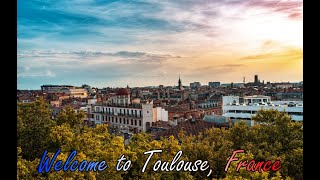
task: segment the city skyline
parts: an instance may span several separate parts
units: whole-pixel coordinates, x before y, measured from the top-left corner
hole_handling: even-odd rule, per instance
[[[183,85],[198,81],[204,84],[211,81],[220,81],[221,83],[242,82],[243,76],[247,77],[245,82],[252,82],[254,75],[258,74],[261,80],[273,82],[300,82],[303,78],[303,72],[302,1],[268,1],[264,0],[242,1],[175,1],[174,2],[149,0],[143,1],[94,1],[90,0],[74,1],[24,1],[18,0],[17,69],[17,89],[39,89],[42,84],[66,84],[77,85],[88,84],[94,87],[125,87],[128,83],[129,87],[167,85],[176,85],[180,73]]]

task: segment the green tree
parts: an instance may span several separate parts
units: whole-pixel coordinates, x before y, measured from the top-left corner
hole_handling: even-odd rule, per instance
[[[249,128],[245,123],[241,122],[228,129],[212,128],[196,136],[187,136],[185,131],[180,132],[177,139],[172,136],[163,138],[158,141],[152,139],[150,134],[144,133],[135,134],[132,138],[130,144],[126,147],[122,137],[109,134],[107,124],[98,125],[94,128],[82,125],[83,117],[82,113],[78,114],[70,106],[59,115],[56,122],[50,119],[50,111],[42,99],[28,104],[18,104],[18,121],[17,136],[18,140],[17,167],[17,179],[163,179],[167,180],[176,179],[210,179],[214,178],[223,179],[280,179],[287,178],[302,179],[303,159],[303,134],[302,123],[292,121],[290,117],[284,113],[273,110],[260,110],[253,119],[261,123]],[[61,171],[38,174],[36,170],[44,149],[48,149],[48,156],[52,156],[60,148],[61,152],[57,159],[65,161],[71,151],[77,150],[78,154],[75,159],[81,160],[107,161],[108,168],[101,172],[67,172]],[[212,172],[208,178],[206,172],[178,172],[174,171],[164,172],[153,172],[152,167],[157,160],[170,161],[180,149],[183,153],[180,160],[195,162],[197,160],[207,160]],[[270,161],[280,160],[282,167],[279,171],[275,172],[270,171],[261,173],[255,172],[248,172],[243,168],[238,172],[234,171],[237,164],[232,162],[227,172],[223,172],[226,164],[233,151],[239,149],[245,149],[246,153],[237,155],[241,160]],[[130,169],[126,172],[115,170],[117,160],[123,153],[132,163]],[[148,157],[144,152],[161,148],[163,153],[155,153],[151,159],[145,172],[141,172],[142,168]]]
[[[263,123],[253,128],[256,131],[251,131],[251,137],[253,137],[254,146],[258,148],[251,149],[257,158],[262,159],[279,159],[282,163],[281,174],[285,177],[289,176],[295,179],[302,179],[303,159],[303,135],[302,122],[296,122],[292,121],[291,117],[284,112],[280,112],[274,109],[268,110],[261,109],[253,118],[253,120]]]
[[[57,123],[57,125],[62,125],[60,124],[66,123],[70,125],[72,129],[73,128],[80,128],[83,124],[84,119],[85,115],[84,111],[81,111],[77,113],[71,106],[67,106],[66,108],[61,111],[58,115],[56,119]]]
[[[18,103],[17,106],[17,146],[22,148],[22,152],[21,154],[24,159],[31,160],[37,157],[41,156],[42,152],[46,149],[50,149],[55,148],[51,143],[50,137],[48,135],[49,131],[50,133],[50,128],[56,124],[50,117],[51,114],[46,103],[41,98],[31,103]]]

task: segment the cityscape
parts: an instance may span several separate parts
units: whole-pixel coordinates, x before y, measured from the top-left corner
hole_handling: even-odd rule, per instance
[[[303,114],[303,0],[190,0],[186,1],[126,0],[54,0],[33,0],[27,1],[17,0],[17,174],[16,179],[114,179],[118,180],[179,179],[189,180],[238,179],[304,179],[303,168],[304,121]]]
[[[130,86],[118,88],[96,88],[85,84],[80,87],[69,85],[45,85],[41,86],[41,90],[17,90],[17,102],[28,103],[32,102],[37,98],[42,97],[50,106],[53,120],[65,106],[72,106],[76,112],[83,111],[87,114],[83,121],[84,124],[94,127],[97,124],[108,124],[110,132],[124,137],[127,141],[134,133],[145,132],[151,133],[152,137],[156,139],[163,137],[172,135],[176,137],[183,128],[190,128],[186,132],[195,135],[211,127],[229,127],[230,122],[235,123],[241,121],[245,121],[248,126],[252,126],[256,123],[251,119],[260,109],[276,109],[280,111],[284,111],[291,116],[292,121],[303,121],[303,81],[293,83],[287,82],[275,83],[265,82],[260,80],[258,75],[254,75],[254,81],[245,83],[245,77],[242,83],[234,83],[222,84],[219,82],[209,82],[205,86],[198,82],[194,82],[187,85],[183,85],[183,79],[178,75],[177,84],[172,86],[164,86],[164,85],[145,87],[135,87],[131,88]]]

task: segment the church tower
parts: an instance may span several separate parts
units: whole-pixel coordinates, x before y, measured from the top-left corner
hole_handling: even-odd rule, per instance
[[[183,90],[183,88],[182,83],[180,78],[180,74],[179,74],[178,87],[179,90]]]

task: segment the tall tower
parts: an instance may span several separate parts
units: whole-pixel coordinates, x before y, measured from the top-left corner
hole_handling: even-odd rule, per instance
[[[258,75],[254,75],[254,83],[258,83],[259,82],[258,77]]]
[[[179,74],[178,87],[179,90],[182,90],[183,89],[182,84],[180,77],[180,74]]]
[[[245,84],[245,76],[243,76],[243,84]]]

